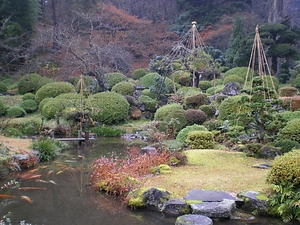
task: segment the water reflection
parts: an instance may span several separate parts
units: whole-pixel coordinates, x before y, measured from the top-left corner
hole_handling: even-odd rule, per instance
[[[88,225],[102,224],[117,225],[122,225],[126,224],[135,225],[174,225],[176,218],[168,217],[158,212],[140,211],[132,211],[121,204],[119,200],[112,196],[108,196],[102,193],[101,194],[89,188],[89,167],[94,159],[101,155],[108,155],[113,151],[122,154],[127,145],[119,139],[108,139],[99,139],[89,147],[80,146],[82,147],[75,146],[71,149],[65,152],[61,157],[45,167],[40,167],[34,174],[42,175],[38,179],[44,182],[37,182],[36,179],[20,180],[20,187],[38,187],[45,190],[20,190],[19,187],[6,189],[3,193],[15,196],[15,198],[1,199],[0,210],[1,216],[8,215],[11,220],[13,225],[18,224],[22,221],[33,225],[77,225],[81,224]],[[231,220],[219,221],[215,221],[214,225],[283,225],[284,223],[278,220],[267,218],[259,218],[259,219],[248,221]],[[20,196],[25,196],[30,198],[31,202],[23,200]],[[18,174],[13,174],[8,179],[15,179]],[[2,181],[2,185],[8,181]],[[1,224],[10,224],[6,222]]]

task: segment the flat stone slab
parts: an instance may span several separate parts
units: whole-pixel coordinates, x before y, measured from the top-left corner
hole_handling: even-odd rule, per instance
[[[172,215],[180,215],[191,212],[191,210],[188,204],[182,199],[169,199],[164,205],[164,206],[161,211],[164,213],[166,213]]]
[[[176,219],[175,225],[213,225],[213,221],[208,217],[200,215],[196,215],[189,214],[181,216]]]
[[[224,199],[223,201],[219,202],[205,202],[198,204],[191,204],[192,212],[194,214],[198,214],[206,216],[212,218],[219,218],[221,219],[230,218],[236,207],[235,201],[234,200]]]
[[[220,202],[226,199],[237,201],[240,201],[236,197],[227,192],[219,191],[201,190],[192,190],[188,192],[188,194],[183,198],[186,200],[199,200],[203,202]]]

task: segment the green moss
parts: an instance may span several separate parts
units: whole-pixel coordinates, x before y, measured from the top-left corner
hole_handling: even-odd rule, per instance
[[[265,194],[261,193],[259,193],[256,197],[258,200],[263,201],[268,201],[269,199]]]
[[[186,200],[186,202],[188,205],[195,204],[199,204],[204,203],[200,200]]]
[[[163,164],[159,165],[159,166],[152,169],[151,172],[153,174],[168,174],[172,173],[172,170],[170,166],[165,164]]]

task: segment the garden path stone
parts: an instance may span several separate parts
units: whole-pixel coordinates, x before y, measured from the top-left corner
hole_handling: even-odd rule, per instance
[[[188,215],[185,215],[181,216],[176,219],[175,225],[213,225],[213,221],[208,217],[200,215],[186,214]]]
[[[164,213],[172,215],[180,215],[191,212],[191,209],[187,203],[182,199],[169,199],[164,205],[161,211]]]
[[[237,201],[239,201],[239,199],[227,192],[221,191],[200,190],[197,190],[193,189],[195,190],[190,190],[186,196],[183,198],[186,200],[199,200],[203,202],[220,202],[226,199]]]

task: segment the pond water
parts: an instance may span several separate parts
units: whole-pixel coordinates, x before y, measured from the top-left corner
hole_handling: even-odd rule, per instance
[[[37,171],[29,172],[11,174],[6,181],[2,181],[0,185],[2,189],[0,193],[15,196],[10,198],[0,198],[0,215],[2,219],[0,225],[9,224],[16,225],[21,224],[44,225],[93,225],[97,224],[122,225],[126,224],[135,225],[174,225],[177,218],[168,217],[161,213],[157,212],[141,211],[131,210],[121,204],[119,200],[112,196],[108,196],[102,193],[95,192],[89,188],[89,170],[88,168],[92,161],[100,155],[108,155],[113,151],[122,154],[127,145],[119,139],[108,138],[110,139],[98,139],[92,143],[90,147],[81,147],[75,146],[49,165],[41,165]],[[235,220],[215,221],[214,225],[283,225],[284,223],[277,219],[269,218],[257,218],[257,219],[247,221]],[[18,181],[21,188],[15,186],[11,180]],[[78,160],[78,155],[84,155],[83,160]],[[37,179],[27,179],[31,176],[37,176]],[[20,176],[24,178],[20,180]]]

